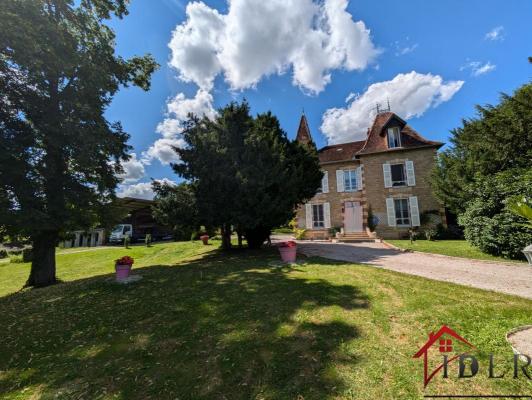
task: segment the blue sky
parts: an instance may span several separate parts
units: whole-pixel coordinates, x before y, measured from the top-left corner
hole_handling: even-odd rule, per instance
[[[162,67],[153,75],[151,90],[147,93],[133,87],[121,90],[106,113],[109,120],[119,120],[130,134],[135,158],[127,166],[126,182],[119,188],[123,194],[144,197],[150,197],[149,183],[151,178],[179,180],[168,165],[167,143],[179,143],[180,114],[189,110],[208,113],[232,100],[248,99],[254,114],[270,110],[276,115],[290,138],[294,138],[301,111],[305,110],[313,136],[318,145],[360,139],[371,121],[370,109],[377,101],[384,103],[390,97],[392,111],[396,111],[424,136],[432,140],[447,141],[452,128],[459,126],[461,118],[473,116],[475,104],[497,103],[499,92],[510,92],[531,79],[532,67],[526,60],[532,53],[531,2],[527,0],[487,1],[350,1],[344,11],[345,0],[291,0],[271,0],[266,11],[259,0],[233,0],[230,7],[226,1],[206,1],[188,8],[185,0],[132,0],[128,17],[111,23],[117,35],[117,53],[124,57],[151,53]],[[180,26],[180,31],[170,49],[171,33]],[[169,125],[157,127],[166,118]]]

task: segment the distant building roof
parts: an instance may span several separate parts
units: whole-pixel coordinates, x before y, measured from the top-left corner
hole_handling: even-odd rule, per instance
[[[121,208],[127,210],[128,212],[135,211],[146,208],[150,207],[154,204],[153,200],[142,199],[138,198],[126,197],[120,198],[120,197],[116,199],[116,205]]]

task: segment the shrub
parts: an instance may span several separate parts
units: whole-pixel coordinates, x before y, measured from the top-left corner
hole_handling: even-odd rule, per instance
[[[436,238],[440,240],[460,240],[464,239],[464,233],[462,227],[455,224],[449,224],[446,228],[441,223],[436,226],[437,233]]]
[[[377,224],[377,219],[373,214],[371,204],[368,208],[368,216],[367,220],[368,224],[368,229],[369,227],[370,232],[374,232],[376,228]]]
[[[331,237],[335,237],[337,233],[338,233],[342,230],[341,229],[340,227],[331,227],[333,228],[329,228],[328,232]]]
[[[0,251],[0,259],[3,259],[8,257],[8,254],[6,250],[2,249]]]
[[[491,254],[508,258],[523,259],[522,249],[532,243],[532,230],[524,225],[525,219],[512,213],[505,205],[505,201],[515,195],[532,195],[532,171],[510,170],[490,177],[478,178],[476,186],[477,198],[467,204],[465,212],[459,218],[460,225],[464,226],[465,239],[484,252]]]
[[[428,228],[423,231],[425,238],[430,241],[434,241],[436,238],[438,233],[436,229],[432,228]]]
[[[10,258],[10,263],[23,263],[24,261],[22,255],[17,255],[11,254],[9,258]]]
[[[305,229],[298,229],[296,228],[294,233],[295,239],[299,240],[304,239],[304,238],[306,231]]]

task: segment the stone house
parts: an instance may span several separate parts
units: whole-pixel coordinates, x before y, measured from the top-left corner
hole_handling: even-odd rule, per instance
[[[332,227],[341,232],[341,238],[345,240],[362,240],[374,237],[387,238],[399,238],[406,237],[410,228],[420,226],[421,214],[428,211],[440,222],[445,223],[444,209],[434,196],[430,186],[429,179],[437,151],[443,144],[425,139],[397,115],[392,112],[383,112],[376,115],[375,119],[364,140],[327,146],[318,150],[319,158],[324,174],[321,188],[311,200],[298,209],[297,216],[298,227],[306,229],[305,237],[309,239],[324,239],[333,236]],[[296,138],[300,143],[314,145],[305,115],[302,115]],[[368,217],[370,209],[375,232],[370,232],[368,225]]]

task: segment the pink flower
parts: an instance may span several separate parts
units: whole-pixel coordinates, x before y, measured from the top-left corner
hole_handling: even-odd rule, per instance
[[[130,265],[130,266],[134,263],[134,259],[129,256],[124,256],[114,261],[118,265]]]
[[[281,242],[276,246],[281,247],[285,247],[292,248],[297,246],[296,242],[294,241],[287,241],[285,242]]]

